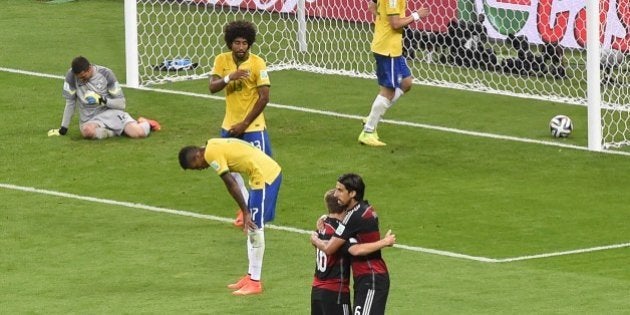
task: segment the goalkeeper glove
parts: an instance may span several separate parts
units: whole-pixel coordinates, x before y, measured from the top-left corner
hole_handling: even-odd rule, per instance
[[[94,92],[90,92],[86,94],[85,99],[87,103],[91,105],[100,104],[107,104],[107,100],[105,98],[98,94]]]
[[[48,131],[48,135],[49,137],[53,136],[57,136],[64,135],[67,133],[67,128],[65,127],[61,127],[58,129],[52,129]]]

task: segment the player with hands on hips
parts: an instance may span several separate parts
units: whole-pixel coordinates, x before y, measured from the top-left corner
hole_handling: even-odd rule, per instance
[[[125,135],[131,138],[143,138],[149,135],[151,131],[156,131],[162,129],[157,121],[141,117],[135,120],[125,111],[126,105],[126,100],[119,84],[113,72],[108,68],[90,63],[85,57],[80,56],[72,59],[71,68],[66,74],[62,92],[66,102],[60,128],[48,130],[48,136],[58,136],[66,134],[76,107],[78,106],[80,131],[83,138],[90,139],[102,139],[115,136]]]

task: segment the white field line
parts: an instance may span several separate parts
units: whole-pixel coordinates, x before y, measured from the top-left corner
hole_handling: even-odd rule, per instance
[[[381,123],[419,128],[465,135],[486,138],[509,141],[544,145],[570,149],[588,151],[588,147],[561,143],[550,141],[546,141],[517,137],[500,135],[488,133],[471,131],[439,126],[396,120],[382,119]],[[290,105],[285,105],[272,103],[269,102],[267,106],[276,108],[343,118],[362,120],[365,116],[345,114],[329,111],[312,109]],[[162,93],[220,100],[224,100],[224,97],[212,95],[172,90],[147,87],[141,87],[136,89]],[[58,79],[64,79],[63,76],[54,75],[14,69],[0,67],[0,71],[34,76]],[[630,152],[609,150],[604,150],[600,153],[630,156]],[[125,85],[126,88],[131,88]]]
[[[451,257],[485,262],[498,263],[551,257],[563,255],[576,254],[617,248],[630,247],[630,243],[613,245],[561,252],[511,258],[497,259],[473,256],[426,248],[410,246],[399,244],[393,245],[397,248]],[[169,213],[225,222],[232,222],[232,219],[177,210],[155,207],[146,205],[95,198],[18,186],[0,183],[0,187],[19,190],[28,191],[95,202],[99,202],[159,212]],[[499,135],[488,133],[477,132],[439,126],[409,122],[384,119],[382,122],[397,125],[414,127],[473,136],[502,140],[538,144],[578,150],[588,151],[588,147],[579,146],[548,141],[543,141],[525,138]],[[268,106],[277,108],[337,117],[361,120],[363,116],[338,113],[334,112],[273,103],[269,103]],[[145,87],[141,87],[137,89],[162,93],[220,100],[225,98],[219,96],[164,89]],[[56,79],[64,79],[63,76],[35,72],[1,67],[0,71]],[[268,225],[269,228],[304,234],[309,234],[311,232],[290,227]],[[602,153],[623,155],[630,156],[630,152],[616,151],[602,151]]]
[[[0,183],[0,188],[25,192],[30,193],[34,193],[59,197],[123,207],[190,217],[232,224],[233,219],[216,216],[160,207],[151,206],[138,203],[126,202],[86,196],[22,186]],[[569,251],[548,253],[535,255],[510,258],[497,259],[475,256],[421,247],[399,244],[395,244],[394,247],[400,249],[462,259],[488,263],[505,263],[560,256],[578,254],[626,247],[630,247],[630,243],[611,245],[588,248]],[[311,231],[290,227],[269,224],[265,226],[267,228],[294,233],[310,235]]]
[[[630,247],[630,243],[624,243],[618,244],[604,246],[600,246],[588,248],[557,252],[549,253],[534,255],[525,256],[510,258],[497,259],[496,262],[501,263],[520,261],[527,260],[546,258],[560,256],[579,254],[599,251],[615,249]]]

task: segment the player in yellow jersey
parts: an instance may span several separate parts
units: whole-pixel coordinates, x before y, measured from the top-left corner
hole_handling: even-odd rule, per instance
[[[235,295],[246,295],[262,293],[261,273],[265,248],[264,225],[274,219],[277,198],[282,180],[281,167],[270,157],[250,144],[239,139],[229,138],[215,138],[209,140],[205,147],[189,146],[182,148],[179,153],[179,163],[183,169],[189,169],[202,170],[210,167],[221,177],[228,191],[243,213],[244,229],[247,233],[248,267],[248,273],[239,279],[236,283],[228,285]],[[229,172],[237,172],[249,178],[249,200],[244,199],[236,181]]]
[[[363,144],[371,146],[385,146],[386,144],[380,141],[376,130],[378,123],[387,110],[406,92],[410,90],[413,78],[402,53],[404,27],[429,15],[429,8],[423,7],[406,16],[406,0],[375,0],[376,4],[370,4],[370,11],[375,14],[375,26],[371,48],[376,60],[376,73],[380,90],[372,105],[371,111],[366,120],[363,130],[359,136],[358,141]]]
[[[256,29],[253,23],[247,21],[237,20],[227,24],[224,29],[224,40],[230,51],[216,55],[209,84],[210,93],[215,93],[225,89],[226,103],[226,112],[222,123],[221,134],[222,138],[234,137],[249,142],[270,156],[272,156],[272,151],[263,111],[269,101],[270,80],[267,71],[265,61],[260,57],[250,52],[250,47],[254,44],[256,36]],[[244,199],[248,199],[248,192],[243,180],[238,173],[233,173],[235,178],[244,196]],[[239,210],[239,215],[235,221],[235,225],[242,226],[242,218]]]

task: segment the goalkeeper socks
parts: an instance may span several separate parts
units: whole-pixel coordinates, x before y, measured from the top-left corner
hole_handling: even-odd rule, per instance
[[[150,134],[151,128],[149,122],[145,121],[141,121],[143,122],[139,122],[138,125],[140,125],[144,131],[146,136],[148,136]]]
[[[263,260],[265,249],[265,244],[264,229],[256,229],[248,233],[248,244],[251,244],[251,255],[249,255],[249,272],[251,276],[250,279],[258,281],[261,279]]]
[[[369,133],[374,132],[381,118],[389,107],[391,107],[391,103],[389,99],[379,94],[375,99],[372,105],[372,109],[367,119],[367,121],[364,127],[364,131]]]
[[[248,202],[249,198],[249,192],[246,186],[245,185],[243,178],[241,174],[237,172],[231,172],[232,177],[234,178],[237,183],[245,201]],[[245,211],[248,209],[241,209]]]
[[[392,98],[390,107],[394,105],[401,96],[405,93],[402,89],[396,87],[394,97]]]

